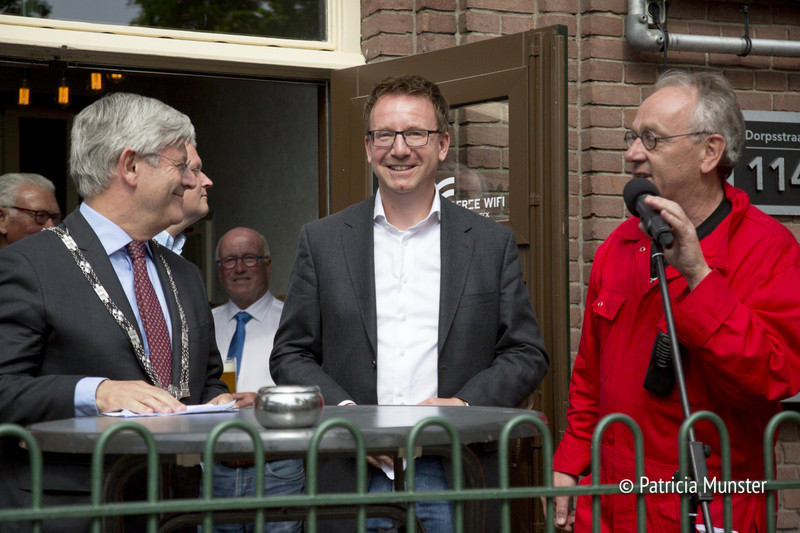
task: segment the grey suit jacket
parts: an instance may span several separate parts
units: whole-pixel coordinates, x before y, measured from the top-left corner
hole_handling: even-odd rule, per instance
[[[441,222],[441,284],[439,310],[438,361],[438,388],[440,397],[458,397],[474,405],[515,406],[536,388],[546,373],[549,364],[538,325],[522,277],[517,245],[510,229],[442,199]],[[298,253],[292,272],[280,325],[276,334],[271,359],[272,376],[278,384],[312,384],[320,386],[325,402],[334,405],[348,399],[360,404],[377,404],[377,373],[376,362],[377,336],[373,241],[374,196],[338,213],[304,226],[300,233]]]
[[[81,378],[88,376],[106,377],[113,380],[148,380],[125,333],[106,309],[58,236],[46,230],[0,250],[0,422],[25,425],[41,421],[74,417],[74,388]],[[189,377],[190,397],[182,401],[188,404],[204,403],[228,390],[220,378],[222,363],[215,341],[214,325],[199,269],[187,261],[151,241],[153,252],[164,256],[172,272],[189,327]],[[110,296],[132,324],[136,325],[135,317],[103,246],[80,212],[75,211],[64,222]],[[178,384],[180,373],[180,325],[176,302],[160,261],[156,262],[172,320],[173,342],[173,382]],[[52,465],[45,464],[44,489],[77,490],[88,489],[88,480]],[[0,456],[0,475],[7,483],[9,463],[28,459],[9,438],[4,440]],[[26,467],[18,472],[20,485],[28,484]],[[5,496],[0,489],[0,507]]]

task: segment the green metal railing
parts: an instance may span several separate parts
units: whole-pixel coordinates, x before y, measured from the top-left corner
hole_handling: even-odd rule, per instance
[[[133,421],[113,425],[99,437],[92,455],[92,485],[89,503],[78,505],[43,506],[41,484],[43,464],[40,447],[33,436],[22,427],[10,424],[0,425],[0,437],[11,437],[21,440],[27,448],[31,466],[32,490],[30,507],[18,509],[0,509],[0,521],[29,521],[34,532],[41,531],[43,520],[83,517],[92,519],[92,532],[99,533],[103,528],[103,520],[128,516],[146,516],[147,533],[158,532],[162,517],[180,514],[202,517],[201,523],[208,529],[213,524],[215,513],[229,511],[250,511],[257,530],[262,529],[269,510],[294,509],[304,516],[307,532],[316,533],[324,509],[347,508],[356,519],[359,533],[365,531],[368,508],[377,505],[406,505],[406,532],[417,533],[415,504],[423,501],[444,500],[453,501],[456,533],[467,532],[472,524],[465,524],[465,503],[472,501],[499,500],[501,520],[500,532],[512,532],[510,503],[518,499],[545,498],[547,516],[553,516],[553,497],[559,495],[592,497],[593,531],[600,531],[601,495],[636,494],[637,531],[646,532],[645,488],[638,483],[644,476],[644,448],[641,430],[629,415],[614,414],[602,419],[595,430],[592,442],[592,484],[557,489],[552,482],[553,439],[545,423],[533,413],[516,416],[505,425],[499,440],[498,456],[499,476],[498,487],[464,488],[462,449],[457,431],[449,421],[440,417],[427,418],[413,427],[407,438],[406,450],[413,450],[422,432],[429,426],[441,426],[450,436],[450,458],[453,475],[451,489],[419,492],[413,489],[388,493],[367,493],[367,453],[363,438],[357,426],[347,419],[330,419],[320,424],[313,434],[306,458],[306,493],[301,495],[264,496],[264,450],[258,429],[241,420],[224,421],[214,428],[206,440],[203,456],[205,464],[213,464],[215,444],[225,431],[244,431],[253,441],[256,478],[256,494],[250,497],[228,498],[213,498],[211,490],[204,490],[202,497],[195,499],[159,499],[159,459],[154,439],[148,430]],[[139,434],[146,444],[146,499],[141,501],[103,502],[103,491],[105,450],[109,441],[122,431],[132,431]],[[356,444],[357,485],[354,493],[318,493],[318,463],[320,443],[325,433],[335,428],[344,428],[352,434]],[[612,424],[623,424],[632,432],[635,450],[635,478],[625,491],[618,484],[600,484],[600,443],[605,432]],[[509,450],[514,430],[520,424],[532,424],[539,432],[542,449],[542,486],[510,486]],[[788,422],[800,423],[800,412],[782,412],[771,420],[764,434],[763,447],[765,469],[763,483],[766,501],[768,532],[776,532],[775,497],[778,490],[800,489],[800,480],[775,480],[774,449],[775,436],[780,426]],[[731,481],[730,444],[727,430],[720,417],[706,410],[694,414],[682,424],[679,434],[679,479],[688,479],[690,475],[687,439],[689,429],[700,420],[710,421],[719,433],[723,484]],[[732,530],[732,506],[730,492],[722,495],[725,532]],[[682,493],[681,532],[690,532],[688,512],[691,494]],[[414,487],[415,461],[408,461],[406,472],[407,487]],[[211,486],[213,471],[208,467],[204,471],[202,482],[206,488]],[[549,533],[556,531],[553,520],[546,520],[545,530]]]

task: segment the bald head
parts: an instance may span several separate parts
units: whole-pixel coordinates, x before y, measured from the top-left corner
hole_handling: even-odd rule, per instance
[[[236,304],[239,309],[246,309],[267,293],[269,286],[269,280],[271,273],[271,260],[268,244],[264,236],[251,228],[243,227],[237,227],[224,234],[218,243],[216,254],[218,262],[218,274],[220,282],[232,301]]]

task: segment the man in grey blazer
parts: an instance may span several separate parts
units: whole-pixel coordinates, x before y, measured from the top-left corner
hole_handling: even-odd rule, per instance
[[[24,425],[47,420],[91,415],[124,409],[139,413],[182,411],[189,404],[229,402],[232,398],[219,378],[222,366],[214,335],[212,317],[198,268],[149,239],[182,217],[183,192],[196,186],[194,175],[189,171],[185,143],[194,141],[194,129],[187,116],[156,100],[119,92],[105,97],[80,112],[73,121],[70,170],[84,202],[54,231],[43,231],[0,250],[0,422]],[[89,500],[89,458],[45,453],[43,484],[46,505]],[[30,505],[30,473],[27,456],[15,439],[5,438],[0,449],[0,508]],[[85,525],[68,520],[46,521],[44,531],[85,531]],[[152,288],[149,308],[142,308],[144,297],[137,291],[147,277]],[[30,524],[0,523],[0,531],[28,531]],[[153,333],[149,312],[161,311],[160,334]],[[131,241],[143,243],[144,259],[127,250]],[[135,272],[134,260],[144,261],[142,270]]]
[[[448,105],[435,84],[414,75],[386,79],[374,88],[365,108],[365,149],[380,188],[375,196],[333,215],[304,226],[281,320],[271,357],[271,372],[277,384],[314,384],[320,386],[326,404],[400,404],[516,406],[538,386],[549,366],[539,329],[522,276],[517,246],[512,230],[444,200],[436,193],[435,178],[438,164],[445,159],[449,146]],[[452,512],[448,505],[435,501],[433,506],[417,505],[418,514],[429,532],[452,531]],[[441,460],[418,459],[418,477],[427,469],[431,481],[426,488],[444,488]],[[320,472],[321,486],[339,487],[348,473],[340,461],[336,474]],[[371,474],[370,490],[386,490],[392,483],[376,469]],[[386,523],[370,520],[369,529],[392,527]],[[372,466],[389,467],[372,458]]]

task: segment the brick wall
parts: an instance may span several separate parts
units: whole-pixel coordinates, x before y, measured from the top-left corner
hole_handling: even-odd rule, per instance
[[[633,120],[639,103],[648,95],[664,61],[661,53],[638,52],[624,39],[624,18],[628,10],[628,0],[362,0],[362,49],[368,63],[450,47],[492,37],[559,24],[568,27],[569,227],[571,346],[577,348],[588,278],[595,249],[627,215],[620,193],[630,176],[625,173],[623,133]],[[694,69],[720,68],[733,84],[743,109],[800,112],[800,58],[673,52],[668,53],[669,66]],[[729,1],[683,0],[672,2],[667,26],[672,33],[731,36],[742,36],[744,29],[743,5],[749,5],[751,38],[800,41],[800,3],[794,0]],[[779,475],[783,478],[800,478],[800,437],[796,428],[785,428],[778,445]],[[778,526],[783,530],[800,531],[800,491],[789,491],[782,495]],[[790,230],[800,238],[800,217],[780,217]],[[471,155],[488,157],[490,153],[476,151]]]

